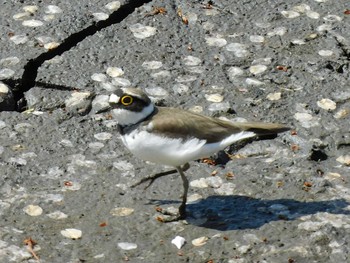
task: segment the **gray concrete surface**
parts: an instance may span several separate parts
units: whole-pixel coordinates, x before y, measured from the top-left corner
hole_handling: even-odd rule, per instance
[[[0,182],[0,262],[38,262],[23,241],[31,237],[36,242],[34,250],[41,262],[223,262],[237,263],[349,262],[350,220],[350,150],[350,93],[349,76],[350,44],[349,1],[307,0],[302,2],[268,1],[140,1],[124,2],[94,1],[37,1],[25,2],[4,0],[2,4],[0,22]],[[226,162],[220,153],[217,166],[195,161],[187,172],[191,185],[187,221],[165,224],[158,221],[156,207],[169,208],[178,206],[182,189],[180,177],[173,175],[159,179],[148,189],[129,187],[142,177],[169,169],[134,158],[122,145],[115,126],[116,122],[107,114],[95,114],[105,106],[107,96],[120,86],[137,86],[145,90],[158,105],[180,107],[212,116],[240,119],[280,122],[291,126],[294,130],[278,136],[226,149],[232,160]],[[179,250],[171,241],[177,236],[183,237],[186,242]],[[65,229],[77,229],[70,238]],[[192,241],[201,237],[202,241],[193,245]]]

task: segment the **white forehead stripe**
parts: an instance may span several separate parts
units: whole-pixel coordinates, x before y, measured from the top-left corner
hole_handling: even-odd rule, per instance
[[[120,98],[120,97],[114,94],[111,94],[109,98],[109,103],[118,103]]]

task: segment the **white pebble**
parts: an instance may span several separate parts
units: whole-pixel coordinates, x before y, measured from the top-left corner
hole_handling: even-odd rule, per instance
[[[57,211],[47,214],[48,217],[52,219],[59,220],[64,219],[68,217],[69,216],[64,213],[60,211]]]
[[[113,162],[113,167],[119,170],[124,171],[129,171],[134,169],[134,168],[133,164],[129,163],[131,162],[125,161],[121,160],[123,161]]]
[[[326,56],[324,57],[331,56],[335,53],[331,50],[319,50],[318,53],[320,56]]]
[[[97,82],[105,82],[107,80],[107,76],[105,74],[101,73],[94,73],[91,77],[91,79]]]
[[[224,183],[218,188],[214,189],[214,191],[215,193],[220,195],[227,196],[234,195],[234,194],[236,190],[236,185],[231,183]]]
[[[137,244],[133,243],[125,242],[120,242],[119,244],[118,242],[118,247],[119,247],[124,250],[132,250],[137,248]]]
[[[0,82],[0,94],[7,94],[9,91],[9,89],[7,85],[3,83]],[[1,123],[0,126],[1,128]]]
[[[206,244],[208,240],[208,237],[202,236],[204,237],[195,238],[197,239],[192,240],[192,245],[196,246],[199,247],[197,246],[202,246]]]
[[[117,87],[111,83],[109,82],[101,82],[100,85],[102,88],[110,92],[113,92],[117,90],[119,88]]]
[[[0,121],[0,129],[2,129],[7,126],[5,122],[1,120]]]
[[[48,5],[45,9],[45,13],[48,14],[55,14],[62,13],[62,9],[59,7],[55,5]]]
[[[318,19],[320,16],[320,14],[316,12],[312,11],[307,11],[306,14],[307,17],[314,19]]]
[[[189,111],[197,113],[199,113],[203,112],[203,107],[198,105],[196,105],[192,106],[190,109],[189,107]]]
[[[114,216],[117,216],[122,217],[131,215],[134,211],[134,209],[132,208],[122,207],[119,207],[111,209],[110,214]]]
[[[338,162],[343,164],[347,166],[350,166],[350,156],[348,153],[347,155],[343,155],[338,157],[336,160]]]
[[[105,8],[111,11],[115,11],[119,9],[121,7],[121,3],[118,1],[115,1],[111,2],[105,5]]]
[[[299,13],[295,11],[281,11],[281,13],[284,17],[289,18],[295,18],[300,16],[300,13]]]
[[[328,15],[322,18],[325,19],[323,20],[330,22],[338,22],[342,20],[342,18],[336,15]]]
[[[104,132],[100,132],[102,133],[98,133],[94,135],[94,139],[95,138],[98,140],[103,140],[101,141],[109,140],[114,136],[110,133]]]
[[[154,87],[150,88],[145,88],[145,91],[151,96],[159,97],[163,97],[168,95],[168,92],[164,89],[160,87]]]
[[[220,94],[217,93],[213,94],[205,94],[205,97],[207,101],[218,103],[223,101],[224,97]]]
[[[309,5],[305,4],[302,4],[295,6],[292,8],[294,12],[295,11],[301,13],[305,13],[307,11],[311,10],[311,7]]]
[[[74,239],[78,239],[82,237],[82,231],[78,229],[70,228],[67,229],[63,230],[62,229],[61,233],[63,236],[69,238]]]
[[[51,50],[57,48],[60,44],[57,42],[51,42],[44,44],[44,48],[48,50]]]
[[[262,73],[267,70],[267,66],[265,65],[252,65],[254,66],[250,66],[249,70],[252,74],[257,75]]]
[[[229,102],[221,102],[219,103],[213,103],[209,105],[208,110],[211,111],[220,111],[224,112],[228,110],[230,107],[230,106]]]
[[[38,216],[42,214],[43,213],[43,209],[40,206],[36,205],[29,205],[25,207],[24,206],[23,210],[25,213],[31,216]]]
[[[328,1],[329,0],[314,0],[315,2],[324,3]]]
[[[298,112],[299,113],[295,113],[293,117],[298,121],[299,121],[304,128],[308,128],[317,126],[319,125],[318,118],[313,117],[312,115],[308,113],[304,113]]]
[[[307,43],[303,40],[301,39],[300,39],[295,39],[291,41],[294,45],[303,45]]]
[[[308,222],[303,222],[299,224],[298,225],[298,229],[308,231],[316,231],[320,229],[327,223],[325,222],[318,222],[306,221]]]
[[[208,186],[208,184],[206,180],[204,179],[206,178],[199,178],[201,179],[197,179],[190,182],[190,186],[196,188],[207,188]]]
[[[197,79],[197,76],[188,75],[184,75],[182,76],[178,76],[175,80],[175,81],[180,83],[187,82],[191,82]]]
[[[105,20],[110,16],[107,14],[102,12],[99,12],[91,14],[93,15],[96,21],[100,21]]]
[[[259,86],[264,85],[264,82],[262,82],[256,79],[252,78],[247,78],[245,82],[249,85],[255,86]]]
[[[215,188],[219,188],[223,183],[223,182],[221,178],[217,176],[211,176],[213,177],[208,177],[205,179],[209,187]]]
[[[91,93],[89,92],[74,92],[70,95],[72,96],[66,100],[65,103],[66,107],[74,107],[79,105],[87,100],[91,95]]]
[[[24,20],[28,18],[28,16],[29,18],[31,14],[28,12],[20,12],[22,13],[18,13],[14,15],[13,16],[12,18],[17,21],[20,20]]]
[[[124,70],[123,72],[122,68],[116,67],[108,67],[106,71],[107,75],[108,75],[114,78],[115,77],[119,77],[123,75],[124,74]]]
[[[323,24],[319,26],[315,29],[320,32],[326,31],[330,31],[332,29],[332,25],[330,24]]]
[[[19,58],[14,56],[15,57],[10,57],[4,58],[0,60],[0,65],[7,66],[13,66],[19,63],[20,61],[20,59]]]
[[[170,78],[171,76],[171,75],[170,71],[166,70],[161,70],[163,71],[156,72],[151,74],[151,77],[157,79],[166,78]]]
[[[237,67],[233,67],[235,66],[231,67],[230,67],[227,72],[228,74],[228,76],[231,81],[237,77],[238,76],[240,76],[244,74],[244,72],[241,68]]]
[[[34,13],[38,10],[38,6],[33,5],[29,5],[27,6],[23,6],[22,9],[26,12],[28,12],[32,14]]]
[[[262,36],[256,35],[251,35],[249,38],[251,42],[256,43],[263,43],[265,40],[266,39]]]
[[[195,66],[199,65],[202,61],[200,58],[192,56],[188,56],[184,58],[184,64],[188,66]]]
[[[66,147],[74,147],[73,143],[69,140],[68,139],[64,139],[60,141],[60,144]]]
[[[173,89],[174,92],[178,94],[182,94],[188,92],[189,88],[187,85],[181,84],[175,84],[172,89]]]
[[[45,24],[41,21],[39,20],[35,20],[33,19],[31,20],[24,20],[22,23],[23,26],[30,27],[39,27],[44,25]]]
[[[196,194],[189,195],[187,199],[187,204],[191,204],[189,203],[193,204],[198,202],[203,199],[203,196],[199,194],[196,193]]]
[[[108,109],[109,107],[109,96],[107,95],[98,95],[93,99],[92,103],[92,107],[94,111],[94,112],[98,112],[102,110]]]
[[[346,109],[342,109],[337,112],[334,114],[334,118],[339,119],[341,119],[347,117],[350,113],[350,109],[348,108],[344,108]],[[1,128],[1,124],[0,126]]]
[[[327,110],[335,110],[336,108],[336,102],[333,101],[329,99],[325,98],[323,99],[322,99],[318,101],[317,100],[317,105],[321,108]]]
[[[268,58],[261,58],[253,60],[252,65],[256,65],[260,64],[263,65],[267,65],[271,64],[272,60],[272,58],[270,57],[266,57]]]
[[[130,86],[131,84],[131,83],[128,79],[124,78],[116,77],[112,79],[112,84],[116,86]]]
[[[226,50],[230,52],[233,52],[236,57],[244,57],[248,55],[249,53],[250,52],[246,49],[246,45],[239,43],[231,43],[226,46]]]
[[[26,35],[22,34],[21,35],[17,35],[10,37],[10,40],[14,42],[17,45],[26,43],[28,41],[28,37]]]
[[[222,47],[226,45],[227,43],[227,42],[224,38],[216,37],[218,38],[212,37],[205,37],[207,45],[211,46]]]
[[[162,62],[160,61],[145,61],[144,63],[143,61],[142,67],[145,67],[143,68],[151,70],[153,69],[157,69],[162,67]]]
[[[171,242],[173,244],[179,249],[181,249],[183,245],[184,245],[186,241],[184,240],[186,239],[180,236],[176,236]]]
[[[22,158],[16,157],[13,157],[9,158],[8,162],[11,163],[15,164],[19,166],[23,166],[27,164],[27,160],[26,160]]]
[[[140,39],[144,39],[152,36],[156,34],[156,30],[157,30],[155,27],[145,26],[141,24],[137,23],[138,24],[131,25],[129,28],[135,37]]]
[[[89,143],[88,146],[89,148],[94,150],[98,150],[104,147],[104,144],[100,142],[91,142],[93,143]]]
[[[15,71],[11,69],[5,68],[3,69],[1,69],[0,72],[0,79],[6,79],[12,77],[15,73]]]
[[[275,93],[270,93],[267,95],[267,99],[271,101],[273,101],[280,100],[281,98],[281,92],[277,92]]]

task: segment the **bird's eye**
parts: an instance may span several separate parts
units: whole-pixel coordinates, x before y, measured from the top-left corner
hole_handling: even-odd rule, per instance
[[[122,97],[120,101],[121,101],[121,103],[125,106],[127,106],[133,103],[133,98],[131,96],[127,95],[126,95]]]

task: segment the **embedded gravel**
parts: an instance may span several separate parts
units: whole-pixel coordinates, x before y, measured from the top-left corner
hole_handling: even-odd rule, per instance
[[[350,5],[348,1],[328,0],[305,0],[293,3],[280,0],[246,1],[83,1],[77,4],[70,1],[5,1],[1,7],[0,69],[0,262],[39,262],[79,262],[200,262],[257,263],[350,262],[350,83]],[[145,176],[170,169],[136,159],[122,145],[115,122],[108,113],[98,113],[106,107],[108,96],[119,87],[136,86],[145,90],[157,105],[185,108],[206,115],[236,120],[251,120],[284,123],[293,129],[277,136],[235,145],[210,159],[192,162],[187,174],[191,184],[186,221],[159,223],[156,207],[175,209],[179,205],[182,189],[181,178],[176,174],[157,179],[146,191],[143,185],[133,188],[129,187]],[[36,241],[32,252],[27,239]]]

